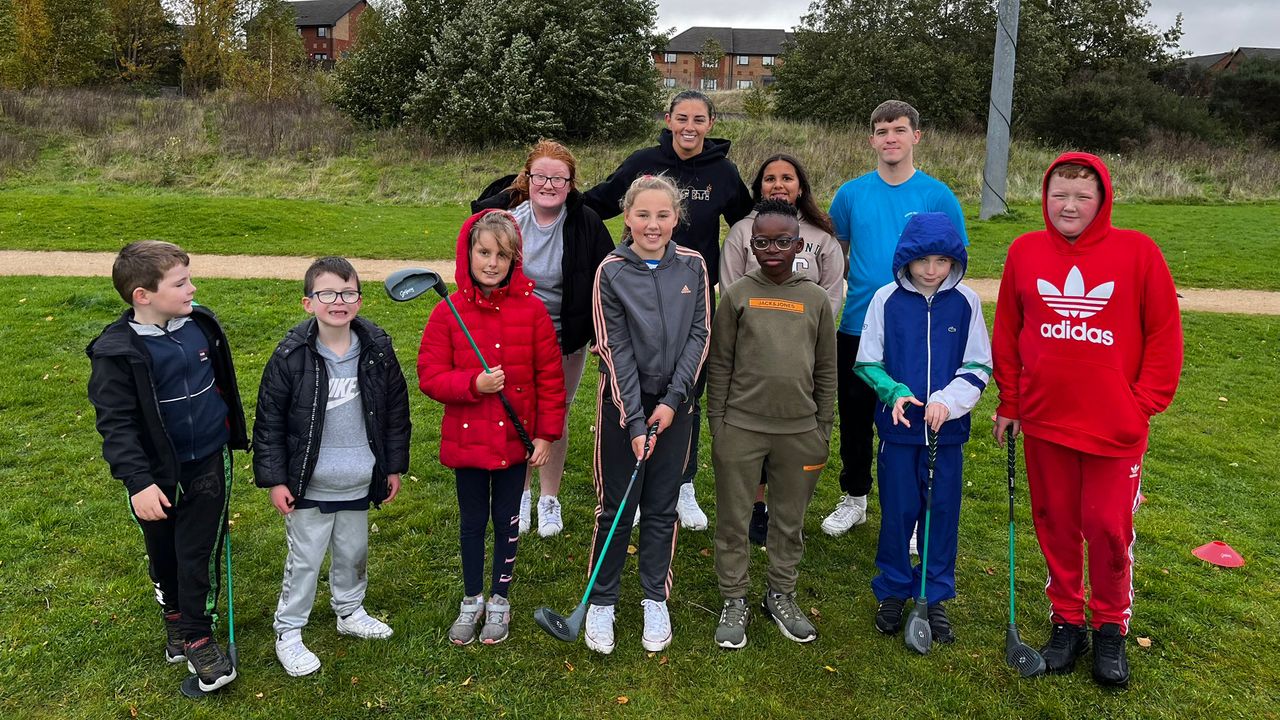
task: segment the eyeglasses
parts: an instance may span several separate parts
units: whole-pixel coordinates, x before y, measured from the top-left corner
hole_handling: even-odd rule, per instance
[[[530,181],[533,185],[542,186],[549,182],[554,189],[564,188],[566,184],[571,181],[571,178],[558,176],[548,176],[540,174],[532,174],[528,176]]]
[[[785,251],[791,249],[801,239],[790,236],[783,236],[771,239],[759,236],[754,236],[750,238],[753,249],[762,251],[767,250],[771,243],[780,251]]]
[[[321,303],[326,304],[333,304],[340,297],[345,304],[354,304],[360,300],[362,295],[361,291],[355,290],[345,290],[340,292],[331,290],[322,290],[314,292],[309,296]]]

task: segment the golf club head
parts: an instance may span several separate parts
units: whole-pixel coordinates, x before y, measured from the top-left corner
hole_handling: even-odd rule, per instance
[[[391,273],[384,282],[387,293],[394,301],[403,302],[412,300],[429,291],[434,291],[443,296],[447,295],[447,289],[442,278],[434,271],[423,268],[402,268]]]
[[[1006,640],[1006,660],[1009,665],[1017,670],[1022,677],[1033,677],[1043,674],[1046,670],[1046,662],[1038,652],[1021,641],[1016,627],[1012,624],[1007,627]]]
[[[905,626],[904,641],[907,647],[923,655],[929,653],[932,642],[932,633],[927,616],[928,603],[918,599],[909,616]]]
[[[567,619],[547,607],[541,607],[534,611],[535,622],[544,630],[553,637],[564,642],[575,642],[579,636],[588,606],[584,603],[578,606]]]

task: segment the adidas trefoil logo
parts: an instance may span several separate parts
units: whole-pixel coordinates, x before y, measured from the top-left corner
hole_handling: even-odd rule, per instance
[[[1088,318],[1100,312],[1107,304],[1114,290],[1114,282],[1102,283],[1086,292],[1083,277],[1077,266],[1073,266],[1068,274],[1064,285],[1061,291],[1048,281],[1037,278],[1037,289],[1045,303],[1058,314],[1064,317]]]
[[[1131,479],[1135,479],[1139,476],[1139,472],[1141,467],[1140,464],[1136,464],[1131,466],[1129,478]]]

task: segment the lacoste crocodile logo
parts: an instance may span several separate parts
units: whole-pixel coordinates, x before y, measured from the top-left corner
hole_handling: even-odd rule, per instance
[[[1059,315],[1070,318],[1087,318],[1093,316],[1105,308],[1114,291],[1115,282],[1105,282],[1087,291],[1082,274],[1077,267],[1073,266],[1067,276],[1061,291],[1051,283],[1043,279],[1037,279],[1037,289],[1044,302]]]

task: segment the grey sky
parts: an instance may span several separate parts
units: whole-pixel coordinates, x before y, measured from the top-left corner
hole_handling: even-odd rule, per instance
[[[1182,48],[1196,55],[1226,51],[1241,46],[1280,47],[1280,2],[1274,0],[1152,0],[1148,20],[1162,29],[1169,27],[1179,11],[1184,14]],[[659,0],[659,28],[666,29],[675,26],[679,32],[696,25],[727,26],[750,28],[790,28],[798,24],[801,16],[807,12],[810,0],[772,0],[768,2],[733,0]]]

